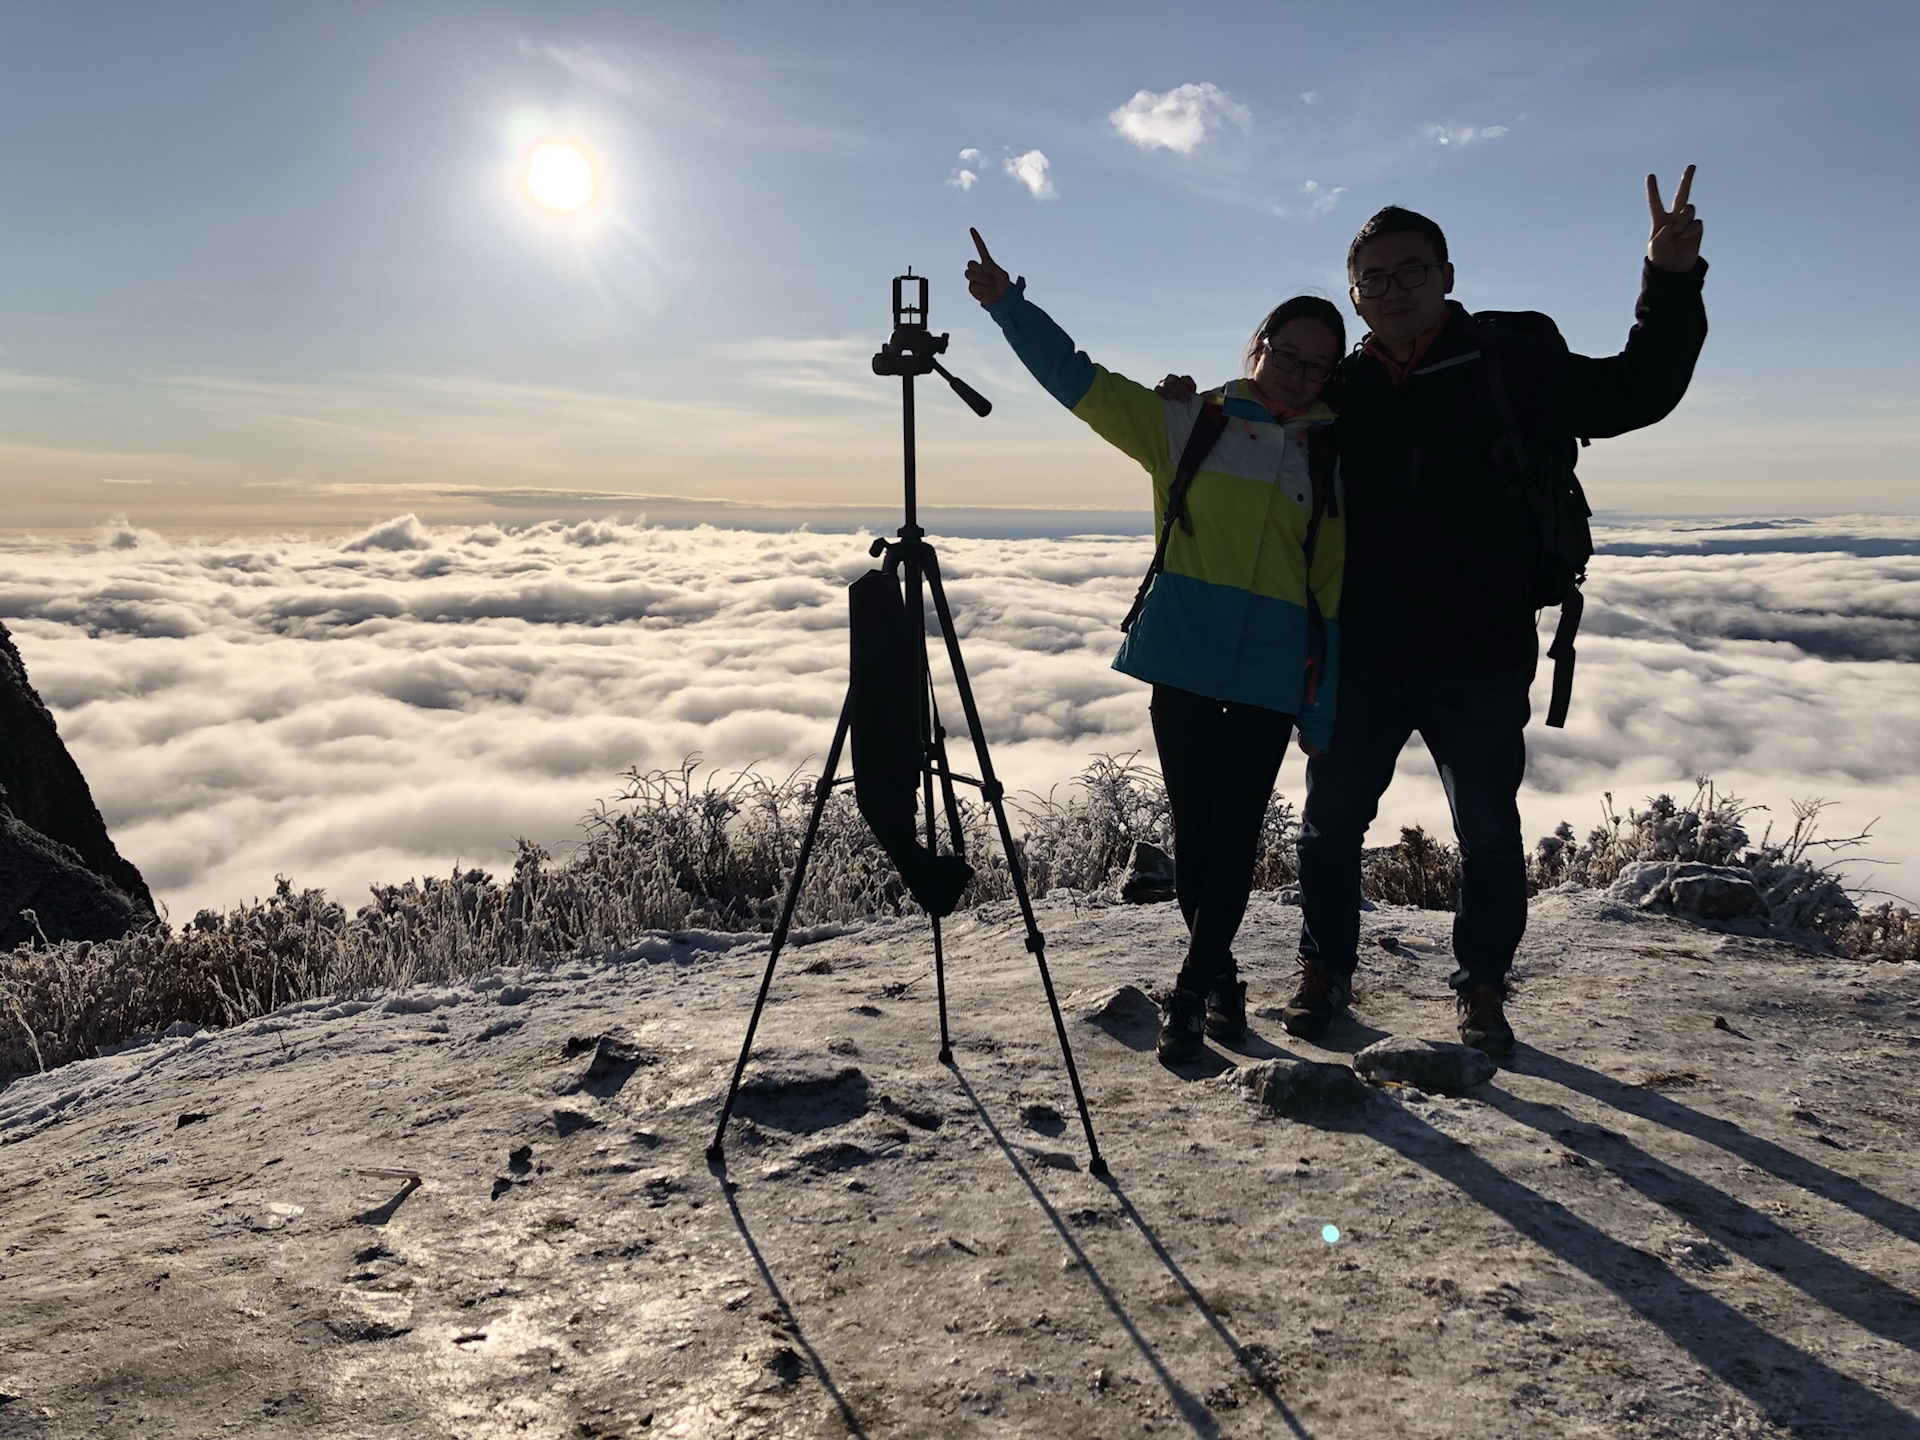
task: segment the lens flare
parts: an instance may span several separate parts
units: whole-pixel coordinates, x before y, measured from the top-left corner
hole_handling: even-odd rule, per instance
[[[1337,1226],[1332,1224],[1328,1224],[1323,1227],[1321,1234],[1324,1241],[1329,1245],[1337,1245],[1341,1239],[1341,1232]]]
[[[580,209],[592,199],[594,192],[592,169],[585,155],[578,149],[570,145],[549,143],[536,147],[530,158],[525,178],[528,190],[539,204],[553,210],[572,211]]]

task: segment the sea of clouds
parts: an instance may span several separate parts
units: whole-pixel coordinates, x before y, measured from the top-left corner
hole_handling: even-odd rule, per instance
[[[689,754],[724,773],[753,762],[772,775],[821,764],[846,686],[845,585],[871,565],[864,535],[657,528],[614,520],[432,529],[405,515],[350,538],[289,536],[185,542],[113,524],[88,541],[0,541],[0,609],[118,841],[178,919],[267,893],[280,873],[354,904],[369,882],[507,861],[518,835],[563,852],[627,767],[676,769]],[[1531,839],[1567,818],[1584,834],[1609,790],[1622,809],[1659,790],[1690,795],[1697,774],[1770,809],[1755,824],[1791,824],[1793,800],[1827,797],[1829,834],[1875,829],[1849,876],[1913,897],[1920,880],[1920,521],[1860,520],[1616,524],[1598,532],[1572,717],[1565,731],[1533,727],[1523,808]],[[1140,536],[940,540],[939,551],[995,765],[1012,790],[1047,791],[1102,753],[1153,755],[1143,686],[1109,669],[1118,628],[1152,544]],[[1447,832],[1446,805],[1427,756],[1409,749],[1375,832],[1385,841],[1410,822]],[[1297,802],[1305,786],[1297,753],[1279,783]]]

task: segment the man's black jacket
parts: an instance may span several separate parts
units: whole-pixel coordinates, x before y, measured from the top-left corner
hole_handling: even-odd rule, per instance
[[[1448,326],[1397,387],[1380,359],[1360,349],[1342,362],[1337,389],[1337,436],[1348,528],[1345,579],[1340,611],[1342,665],[1345,669],[1470,672],[1530,668],[1537,657],[1536,602],[1531,590],[1536,544],[1524,501],[1492,461],[1497,428],[1486,395],[1476,320],[1451,301]],[[1690,273],[1674,274],[1646,264],[1633,328],[1622,354],[1600,358],[1558,352],[1526,335],[1510,335],[1503,353],[1521,426],[1579,438],[1608,437],[1651,424],[1666,416],[1684,395],[1706,334],[1702,261]]]

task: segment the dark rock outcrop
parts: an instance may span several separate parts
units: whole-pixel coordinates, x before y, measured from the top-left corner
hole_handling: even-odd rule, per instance
[[[57,843],[0,809],[0,951],[44,938],[50,942],[115,939],[155,922],[153,912],[92,871],[71,848]]]
[[[24,826],[62,847],[83,867],[151,918],[158,912],[140,872],[116,850],[83,775],[60,739],[54,719],[28,680],[25,665],[5,626],[0,624],[0,806]],[[50,910],[41,912],[41,922],[51,939],[54,932],[48,925]],[[0,920],[10,926],[17,917],[11,909]],[[11,875],[0,875],[0,884],[13,885]]]
[[[1176,899],[1174,859],[1166,851],[1150,842],[1138,840],[1132,848],[1127,871],[1120,888],[1120,898],[1127,903],[1163,903]]]

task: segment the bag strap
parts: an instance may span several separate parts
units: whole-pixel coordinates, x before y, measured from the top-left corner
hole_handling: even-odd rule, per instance
[[[1178,522],[1189,536],[1195,532],[1186,508],[1187,493],[1205,460],[1226,428],[1223,394],[1216,392],[1206,395],[1181,454],[1171,486],[1154,556],[1120,628],[1123,633],[1129,632],[1139,616],[1156,577],[1162,571],[1173,525]]]
[[[1525,436],[1515,411],[1503,342],[1506,327],[1484,322],[1480,325],[1485,398],[1490,402],[1501,431],[1495,441],[1495,462],[1513,466],[1514,473],[1526,475],[1530,461]],[[1549,728],[1564,728],[1569,709],[1576,659],[1575,639],[1583,616],[1584,598],[1579,586],[1582,576],[1576,573],[1560,606],[1560,615],[1547,657],[1553,662],[1550,697],[1545,723]]]
[[[1309,467],[1312,507],[1303,546],[1303,576],[1308,618],[1308,645],[1304,694],[1305,708],[1310,708],[1316,703],[1318,687],[1326,672],[1327,646],[1324,616],[1313,588],[1312,572],[1318,536],[1323,518],[1329,514],[1338,516],[1334,474],[1337,463],[1337,447],[1330,429],[1323,425],[1315,428],[1309,436]]]

